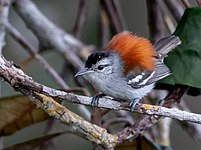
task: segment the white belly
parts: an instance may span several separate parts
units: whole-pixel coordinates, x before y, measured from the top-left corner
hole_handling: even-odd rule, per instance
[[[112,80],[114,81],[110,82],[103,80],[105,79],[99,80],[101,79],[91,79],[92,84],[101,92],[109,96],[119,99],[129,100],[131,101],[136,98],[138,98],[140,99],[146,95],[153,89],[154,85],[155,84],[151,84],[142,88],[136,89],[132,88],[130,85],[129,86],[125,80],[118,80],[113,78]],[[119,82],[120,81],[122,82]]]

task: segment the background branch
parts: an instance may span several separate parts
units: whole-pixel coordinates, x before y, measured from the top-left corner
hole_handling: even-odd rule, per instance
[[[80,39],[84,26],[85,25],[88,14],[89,4],[89,0],[80,0],[78,11],[78,13],[76,19],[75,25],[72,32],[73,32],[73,34],[76,38]]]
[[[116,0],[109,0],[111,1],[105,0],[100,0],[100,3],[102,7],[105,11],[106,12],[108,17],[110,21],[112,26],[115,33],[118,33],[125,30],[126,28],[125,23],[123,17],[123,15],[121,13],[121,7],[119,6],[119,2],[118,0],[114,1]]]
[[[20,32],[16,31],[18,30],[14,28],[10,23],[6,21],[5,23],[4,21],[4,24],[7,30],[13,38],[21,44],[29,54],[35,58],[42,66],[47,73],[55,80],[58,85],[65,89],[69,88],[68,86],[58,74],[48,63],[41,55],[36,52],[38,51],[34,49],[33,46],[30,45],[26,40],[20,33]]]
[[[181,0],[184,5],[186,8],[190,8],[191,6],[191,5],[188,0]],[[199,3],[200,5],[199,0],[196,0],[199,6]]]
[[[160,39],[160,38],[164,36],[164,28],[162,16],[160,9],[161,1],[159,0],[146,0],[147,6],[148,20],[149,30],[150,38],[152,42],[153,43],[154,43]]]
[[[5,45],[5,34],[6,36],[4,22],[8,20],[8,16],[10,4],[10,1],[8,0],[6,0],[0,3],[1,10],[0,8],[0,54],[2,54],[2,50]]]
[[[179,1],[171,0],[164,0],[165,3],[173,16],[177,23],[178,22],[179,22],[180,19],[184,12],[184,9]]]
[[[119,138],[121,141],[124,140],[130,140],[135,138],[147,129],[153,125],[159,120],[161,116],[154,115],[152,116],[144,115],[132,126],[124,129],[118,133]],[[167,97],[163,100],[163,104],[161,104],[162,106],[171,108],[172,107],[176,104],[174,103],[178,103],[180,99],[185,93],[189,87],[176,85],[173,90],[173,91],[169,93]]]

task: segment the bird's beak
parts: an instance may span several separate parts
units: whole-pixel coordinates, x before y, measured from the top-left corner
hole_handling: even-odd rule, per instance
[[[87,74],[93,72],[92,70],[88,70],[88,68],[84,68],[82,69],[78,72],[76,73],[74,77],[75,77]]]

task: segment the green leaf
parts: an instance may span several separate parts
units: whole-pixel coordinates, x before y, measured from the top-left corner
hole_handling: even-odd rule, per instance
[[[174,34],[175,35],[179,36],[182,42],[182,44],[172,51],[166,59],[165,62],[172,72],[172,75],[162,80],[161,82],[165,83],[176,84],[174,83],[186,85],[194,87],[201,88],[201,8],[199,7],[200,8],[194,7],[196,8],[190,8],[185,10],[185,12],[180,21],[178,25]]]

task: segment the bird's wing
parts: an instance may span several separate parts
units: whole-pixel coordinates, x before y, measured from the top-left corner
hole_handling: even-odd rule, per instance
[[[144,71],[137,75],[133,75],[133,77],[130,73],[127,77],[128,81],[127,79],[128,84],[134,88],[140,88],[147,85],[154,83],[159,80],[166,77],[167,76],[171,74],[170,70],[169,69],[161,60],[157,59],[156,62],[156,70],[152,72]]]
[[[173,35],[173,36],[163,38],[154,44],[154,47],[158,55],[155,62],[156,62],[156,67],[155,71],[152,72],[144,71],[141,72],[136,75],[135,73],[131,72],[127,75],[128,84],[135,88],[139,88],[144,86],[147,85],[154,83],[159,80],[171,74],[171,72],[169,69],[163,62],[164,57],[166,57],[169,52],[180,44],[181,42],[179,38]]]
[[[170,69],[160,60],[158,58],[156,61],[156,68],[155,72],[152,77],[152,78],[149,79],[146,84],[149,85],[147,84],[151,84],[170,75],[171,73]]]
[[[148,81],[152,78],[155,73],[155,71],[153,72],[144,71],[137,75],[133,75],[130,73],[127,77],[127,83],[134,88],[140,88],[146,85],[147,85]]]

